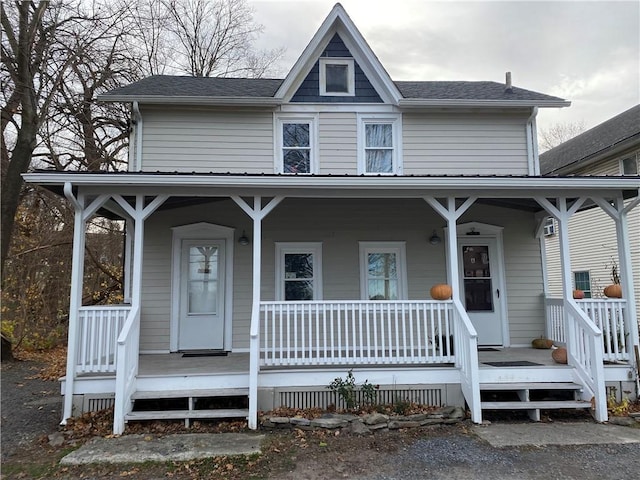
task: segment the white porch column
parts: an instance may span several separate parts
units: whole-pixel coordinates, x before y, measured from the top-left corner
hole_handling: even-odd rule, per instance
[[[477,345],[477,333],[464,309],[461,288],[453,283],[459,277],[457,231],[456,222],[473,204],[477,198],[473,197],[467,198],[460,206],[456,208],[456,198],[451,196],[446,198],[446,208],[440,201],[433,197],[424,197],[425,201],[447,221],[447,249],[448,253],[447,270],[448,280],[452,286],[454,307],[460,318],[460,329],[456,335],[457,339],[455,344],[456,360],[456,366],[460,369],[462,390],[471,411],[471,416],[474,423],[482,423],[482,411],[480,393],[478,356]],[[463,342],[461,337],[466,338]]]
[[[62,419],[61,424],[66,424],[66,420],[72,416],[73,397],[79,337],[79,309],[82,305],[85,249],[86,239],[85,230],[87,221],[109,198],[102,194],[86,205],[86,196],[79,192],[77,198],[74,194],[70,183],[64,183],[64,195],[74,207],[74,231],[72,261],[71,288],[70,295],[67,360],[65,382],[65,390]]]
[[[628,323],[626,332],[629,336],[629,344],[635,346],[640,345],[640,341],[637,328],[638,322],[636,306],[638,301],[635,297],[635,285],[632,264],[630,245],[630,234],[628,226],[628,213],[640,204],[640,196],[638,196],[626,206],[622,197],[617,198],[613,205],[601,198],[592,199],[615,221],[617,240],[617,244],[619,267],[623,297],[626,301],[626,318]],[[630,362],[633,364],[634,353],[630,351],[631,357]]]
[[[133,235],[131,222],[128,218],[125,222],[124,256],[123,275],[123,299],[124,303],[131,303],[131,284],[133,240]]]
[[[250,333],[249,394],[249,410],[248,425],[250,429],[257,430],[257,401],[259,364],[260,360],[259,344],[260,330],[261,270],[262,228],[262,221],[285,197],[275,196],[263,209],[262,204],[262,197],[258,196],[253,198],[253,208],[238,196],[231,196],[234,201],[253,221],[253,255],[252,310]]]

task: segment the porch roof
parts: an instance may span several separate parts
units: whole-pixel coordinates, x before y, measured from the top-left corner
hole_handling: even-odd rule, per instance
[[[640,177],[588,177],[560,176],[556,177],[457,175],[435,176],[430,175],[388,176],[243,174],[213,173],[117,172],[66,172],[39,171],[23,175],[26,182],[37,184],[62,195],[64,185],[68,183],[74,188],[81,188],[90,194],[115,193],[127,196],[136,194],[155,195],[162,193],[174,197],[226,197],[232,195],[251,196],[255,195],[305,198],[420,198],[426,196],[445,197],[449,196],[462,197],[474,196],[482,201],[505,207],[534,212],[544,210],[533,198],[538,197],[554,198],[559,196],[573,198],[596,196],[613,200],[621,195],[625,198],[640,196]],[[167,202],[163,208],[171,208]]]

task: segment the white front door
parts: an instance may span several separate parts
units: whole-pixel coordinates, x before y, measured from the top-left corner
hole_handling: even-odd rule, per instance
[[[183,240],[181,247],[180,303],[178,325],[178,350],[211,349],[224,349],[225,301],[225,240]]]
[[[503,320],[500,297],[505,293],[500,291],[503,276],[501,254],[498,248],[498,241],[494,238],[472,238],[466,236],[459,237],[460,267],[460,287],[462,294],[462,300],[470,319],[478,334],[478,345],[503,346]]]

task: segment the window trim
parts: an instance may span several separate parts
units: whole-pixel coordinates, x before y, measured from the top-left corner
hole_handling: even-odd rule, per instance
[[[355,75],[354,58],[327,57],[323,57],[319,59],[319,96],[355,96]],[[326,87],[326,69],[327,65],[347,65],[347,92],[327,92]]]
[[[274,115],[274,132],[275,136],[274,143],[274,171],[276,174],[291,175],[310,175],[317,174],[319,169],[318,162],[319,154],[318,137],[319,139],[318,130],[319,118],[318,114],[288,114],[284,115]],[[310,167],[308,173],[288,173],[284,171],[283,136],[283,125],[289,123],[309,124],[309,137],[310,145],[309,149],[310,155]]]
[[[372,242],[362,240],[359,244],[360,270],[360,284],[361,300],[370,301],[368,297],[368,265],[367,258],[369,253],[395,253],[399,262],[396,266],[398,273],[398,300],[408,300],[408,294],[407,266],[406,257],[406,242],[402,241]]]
[[[357,167],[359,175],[371,175],[375,176],[382,175],[386,176],[399,175],[403,175],[403,168],[402,161],[403,157],[402,150],[402,118],[401,114],[357,114]],[[366,145],[366,124],[392,124],[392,139],[393,143],[392,156],[392,171],[387,173],[379,172],[366,172],[366,155],[365,151]]]
[[[276,249],[275,264],[275,297],[276,301],[285,301],[284,274],[285,270],[284,259],[285,254],[296,253],[309,253],[313,255],[313,269],[314,267],[313,278],[314,282],[313,287],[314,298],[310,301],[319,301],[323,300],[323,293],[322,254],[322,242],[275,242]]]
[[[638,153],[632,153],[634,154],[624,156],[619,160],[620,174],[623,176],[633,176],[640,175],[640,159]],[[624,160],[635,160],[636,166],[636,173],[625,173],[624,164]]]
[[[578,289],[576,277],[576,274],[581,273],[581,274],[586,273],[588,277],[589,285],[589,289],[581,289],[584,293],[586,298],[593,298],[593,288],[591,276],[591,272],[588,270],[573,270],[572,273],[572,277],[574,289]]]

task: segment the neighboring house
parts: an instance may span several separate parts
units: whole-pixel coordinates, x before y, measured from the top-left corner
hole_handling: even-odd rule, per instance
[[[540,237],[548,214],[558,217],[562,232],[571,213],[593,200],[605,204],[618,217],[620,243],[627,255],[629,247],[622,200],[638,196],[638,178],[617,177],[541,178],[536,145],[537,108],[569,106],[566,100],[494,82],[393,81],[339,3],[334,7],[284,80],[201,78],[155,76],[102,95],[99,100],[131,104],[133,125],[129,172],[33,172],[24,178],[65,195],[76,210],[67,374],[63,382],[64,420],[79,411],[114,404],[114,433],[121,433],[126,421],[147,418],[247,417],[250,428],[257,428],[257,412],[279,406],[305,407],[335,402],[326,386],[352,368],[357,381],[380,384],[380,399],[411,399],[431,404],[468,405],[473,422],[481,422],[483,409],[522,408],[538,419],[541,408],[594,408],[594,416],[603,422],[607,418],[605,385],[622,386],[634,373],[629,354],[639,341],[631,308],[615,326],[630,333],[623,349],[604,348],[598,318],[571,299],[570,272],[565,268],[563,297],[545,305]],[[105,210],[126,220],[128,234],[124,305],[97,307],[80,305],[86,219]],[[569,365],[553,365],[548,351],[532,351],[531,340],[547,333],[567,344]],[[185,398],[185,410],[139,411],[141,399]],[[210,410],[199,400],[228,396],[246,398],[249,409]],[[534,394],[555,389],[575,390],[577,402],[543,402]],[[513,391],[522,402],[485,402],[482,391]],[[439,283],[453,284],[453,299],[430,300],[429,289]],[[621,304],[600,300],[599,308],[613,318]],[[539,363],[523,361],[538,353]]]
[[[640,105],[638,105],[540,155],[540,168],[543,175],[615,176],[638,177],[640,173]],[[603,289],[612,283],[612,268],[619,270],[618,246],[615,223],[602,208],[593,208],[576,213],[569,223],[569,233],[571,240],[571,271],[573,287],[584,291],[586,298],[604,298]],[[553,221],[549,221],[545,236],[546,259],[549,295],[558,296],[562,294],[562,280],[559,245]],[[636,208],[630,211],[627,216],[632,273],[634,279],[635,297],[640,299],[640,209]],[[640,302],[636,302],[636,317],[640,319]]]

